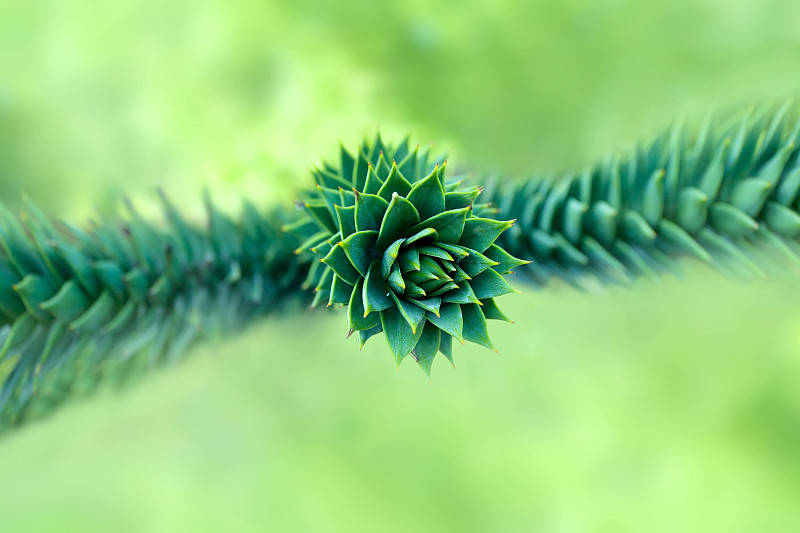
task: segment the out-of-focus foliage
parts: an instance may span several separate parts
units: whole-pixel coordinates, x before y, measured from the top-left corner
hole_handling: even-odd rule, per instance
[[[205,346],[185,365],[147,380],[127,394],[96,396],[0,440],[1,529],[13,531],[265,530],[664,531],[796,530],[799,351],[797,290],[782,284],[738,286],[710,275],[694,274],[658,287],[642,283],[601,295],[552,288],[512,299],[506,312],[522,326],[499,326],[493,336],[501,358],[476,347],[466,350],[455,372],[442,362],[432,385],[409,366],[396,375],[379,342],[356,355],[340,330],[339,317],[321,313],[263,322],[242,338]],[[427,2],[95,2],[68,0],[0,3],[0,195],[12,204],[24,190],[48,212],[78,220],[124,188],[137,198],[159,183],[189,211],[201,212],[200,187],[207,183],[221,205],[237,205],[242,194],[259,204],[287,201],[310,182],[306,169],[318,155],[333,156],[336,137],[350,144],[379,127],[388,139],[409,132],[477,168],[532,172],[577,169],[597,156],[666,125],[678,112],[703,113],[711,107],[785,96],[800,87],[798,5],[793,1]]]
[[[5,3],[0,6],[0,166],[4,195],[25,189],[49,212],[86,213],[124,185],[134,195],[156,184],[195,194],[204,181],[231,201],[244,189],[257,198],[268,195],[276,181],[297,180],[320,150],[333,154],[331,139],[355,140],[379,126],[388,134],[414,132],[416,138],[432,140],[455,157],[482,168],[524,170],[569,169],[671,120],[676,111],[705,112],[710,103],[736,103],[796,92],[800,7],[790,0],[641,2],[637,0],[533,2],[382,2],[301,0],[289,2],[144,1],[130,0],[99,4],[85,0]],[[292,198],[288,188],[277,197]]]
[[[753,114],[752,108],[733,117],[710,116],[698,130],[679,123],[649,142],[640,143],[622,157],[615,155],[589,169],[559,177],[541,177],[515,182],[493,180],[483,199],[497,205],[500,218],[519,219],[519,223],[499,239],[506,250],[533,261],[523,270],[533,282],[543,287],[553,277],[559,277],[580,288],[605,283],[625,284],[640,275],[656,278],[662,272],[673,273],[689,257],[744,279],[765,278],[769,275],[796,277],[800,274],[800,217],[797,200],[800,189],[800,123],[788,102],[776,109],[766,107]]]
[[[19,219],[0,205],[0,410],[0,431],[49,412],[70,396],[85,394],[104,382],[125,383],[149,369],[177,363],[195,341],[237,331],[256,317],[291,307],[295,311],[310,300],[301,288],[309,266],[294,259],[297,241],[281,229],[287,215],[284,211],[262,214],[246,203],[237,222],[227,217],[207,198],[207,225],[194,227],[164,196],[163,211],[170,224],[162,229],[144,220],[130,204],[126,217],[108,216],[85,230],[46,218],[34,205],[28,205]]]

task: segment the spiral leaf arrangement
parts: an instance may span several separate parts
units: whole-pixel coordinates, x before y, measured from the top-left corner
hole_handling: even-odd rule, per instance
[[[494,349],[487,330],[486,319],[508,320],[495,303],[495,298],[514,291],[502,276],[526,262],[513,257],[494,243],[513,223],[475,216],[474,210],[485,211],[488,206],[475,203],[482,188],[460,189],[458,180],[449,184],[445,178],[446,162],[436,162],[426,175],[427,156],[417,150],[409,152],[407,141],[396,147],[385,147],[378,136],[373,144],[363,144],[355,157],[342,147],[340,151],[341,166],[315,170],[317,194],[301,205],[308,215],[297,224],[302,227],[312,220],[317,230],[305,244],[318,259],[309,276],[316,287],[315,303],[347,305],[349,335],[356,331],[362,347],[369,338],[383,332],[398,365],[409,353],[428,375],[434,358],[439,351],[452,362],[452,339],[472,342]]]
[[[535,177],[520,182],[490,180],[485,187],[462,187],[463,178],[445,178],[446,162],[408,144],[387,145],[378,137],[361,145],[353,155],[341,147],[337,165],[324,164],[312,172],[318,186],[298,203],[299,216],[278,210],[263,214],[247,204],[239,221],[226,217],[207,200],[208,225],[192,225],[164,198],[165,225],[155,226],[130,209],[128,217],[110,217],[83,230],[48,218],[30,204],[21,218],[0,207],[0,430],[49,411],[66,398],[87,392],[104,382],[123,382],[153,367],[178,360],[190,342],[239,328],[255,316],[312,300],[303,289],[314,289],[312,306],[347,306],[349,333],[356,333],[362,346],[370,337],[383,333],[398,364],[410,354],[428,375],[439,351],[452,362],[452,338],[492,348],[485,321],[507,319],[495,304],[496,297],[514,291],[502,277],[516,268],[538,286],[558,277],[579,287],[627,283],[638,276],[657,277],[661,272],[677,270],[687,256],[739,277],[800,274],[800,124],[787,104],[776,110],[767,107],[723,122],[710,117],[696,134],[681,124],[626,154],[565,177]]]
[[[690,257],[739,278],[800,273],[800,149],[800,121],[790,119],[788,103],[775,111],[765,108],[756,113],[752,110],[724,123],[710,117],[695,135],[680,124],[623,157],[615,157],[582,172],[559,177],[540,177],[521,182],[494,182],[487,185],[486,196],[497,205],[499,216],[518,219],[518,224],[500,238],[503,246],[512,254],[533,260],[524,271],[532,282],[542,285],[555,276],[580,287],[606,283],[626,283],[638,276],[656,277],[661,272],[678,270],[680,257]]]

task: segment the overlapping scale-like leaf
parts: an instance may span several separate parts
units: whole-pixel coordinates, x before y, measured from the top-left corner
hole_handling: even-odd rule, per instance
[[[521,271],[539,285],[556,276],[581,288],[598,282],[627,283],[639,276],[655,277],[660,272],[677,270],[679,257],[693,258],[738,278],[797,273],[800,262],[800,146],[800,115],[787,103],[776,109],[768,107],[725,120],[712,116],[694,133],[682,124],[633,149],[623,158],[615,157],[586,171],[554,179],[545,177],[516,182],[510,180],[490,182],[483,196],[497,205],[501,217],[520,220],[496,242],[509,253],[533,261]],[[499,272],[515,266],[512,261],[486,249],[484,254],[499,264],[492,267]],[[465,229],[470,245],[480,252],[478,232]]]
[[[176,363],[191,342],[245,325],[254,315],[280,308],[290,300],[304,301],[300,287],[310,265],[296,261],[292,252],[299,242],[281,230],[282,213],[263,214],[247,203],[238,222],[224,215],[207,200],[208,224],[190,224],[162,195],[167,226],[159,227],[148,223],[129,206],[128,216],[107,219],[85,230],[48,219],[31,204],[20,219],[0,205],[0,422],[0,430],[44,414],[75,393],[83,395],[106,382],[121,383],[157,366]],[[329,268],[328,283],[335,281],[336,299],[349,298],[353,287],[343,279],[348,276],[355,284],[360,278],[341,250],[349,270],[336,277]],[[324,225],[330,224],[328,209],[321,203],[306,208]],[[341,247],[315,243],[325,254]],[[298,224],[317,234],[318,227],[303,221]]]
[[[469,341],[490,347],[485,319],[508,320],[497,308],[493,298],[513,291],[501,276],[525,261],[514,258],[494,244],[500,234],[514,224],[478,216],[494,212],[486,204],[475,204],[482,189],[458,190],[459,179],[446,180],[444,161],[429,161],[424,151],[409,150],[406,142],[394,148],[377,139],[374,143],[362,145],[355,156],[342,149],[342,166],[338,171],[332,166],[316,172],[317,194],[302,203],[313,225],[304,227],[312,249],[324,268],[312,268],[308,284],[327,294],[320,302],[347,305],[349,333],[357,332],[361,346],[371,337],[382,332],[398,364],[410,354],[428,374],[435,355],[440,352],[452,361],[451,340]],[[349,196],[331,194],[333,186],[352,190],[352,205]],[[324,213],[308,206],[328,205]],[[487,315],[481,311],[485,301],[490,306]],[[338,224],[331,229],[330,220]]]

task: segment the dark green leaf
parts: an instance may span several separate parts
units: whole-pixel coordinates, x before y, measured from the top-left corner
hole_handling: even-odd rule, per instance
[[[604,244],[609,244],[616,238],[617,228],[617,219],[618,211],[605,201],[598,201],[591,206],[587,215],[588,219],[587,227],[587,231],[594,235],[598,240]]]
[[[139,307],[137,303],[133,300],[129,300],[112,319],[103,327],[102,331],[107,334],[119,331],[130,323],[136,315],[136,312]]]
[[[388,278],[391,271],[392,265],[394,265],[398,256],[400,247],[403,242],[403,239],[399,239],[389,246],[382,256],[381,267],[381,274],[384,279]]]
[[[395,293],[390,293],[391,297],[401,314],[408,323],[411,328],[413,333],[416,333],[417,329],[425,318],[425,310],[418,306],[414,305],[407,301],[398,297]]]
[[[382,310],[392,306],[393,303],[389,295],[390,291],[385,280],[380,276],[380,263],[376,260],[371,264],[365,280],[363,293],[364,309],[369,313]]]
[[[334,275],[331,285],[329,301],[327,305],[330,306],[336,304],[340,304],[344,305],[349,304],[354,290],[354,286],[346,282],[338,276]]]
[[[355,212],[355,221],[357,231],[373,231],[377,232],[381,227],[381,223],[388,207],[388,202],[379,196],[363,193],[356,195]]]
[[[404,279],[413,283],[420,286],[425,283],[432,281],[438,281],[439,279],[435,274],[425,271],[425,272],[421,271],[410,271],[405,273]]]
[[[430,175],[414,185],[412,189],[408,194],[407,198],[416,208],[422,220],[426,220],[445,211],[445,192],[440,181],[438,174],[438,167],[432,171]]]
[[[490,259],[484,255],[474,250],[468,249],[469,255],[458,264],[469,276],[473,277],[479,274],[488,268],[499,264],[499,263]]]
[[[452,275],[454,282],[458,284],[462,281],[468,280],[472,279],[463,269],[458,266],[456,266],[455,274]]]
[[[499,308],[496,303],[494,299],[490,298],[481,300],[482,305],[481,309],[486,319],[502,320],[508,322],[513,323]]]
[[[381,224],[377,247],[381,250],[397,239],[406,235],[409,229],[420,221],[420,217],[416,209],[413,204],[404,198],[394,194],[392,197]]]
[[[427,321],[424,326],[423,333],[414,349],[413,348],[412,354],[419,365],[428,376],[430,376],[432,364],[436,354],[440,348],[441,330]]]
[[[431,297],[435,297],[443,295],[459,288],[460,287],[451,281],[447,281],[436,290],[429,291],[426,286],[426,291]]]
[[[485,251],[499,236],[502,232],[509,228],[513,225],[514,221],[499,221],[474,217],[466,219],[463,232],[457,244],[463,247],[472,249],[481,252]]]
[[[650,224],[654,226],[660,221],[664,210],[664,179],[665,173],[663,169],[657,169],[651,176],[645,186],[643,193],[642,208],[642,212],[646,221]]]
[[[506,251],[495,244],[492,244],[484,253],[484,255],[491,260],[495,261],[499,264],[493,266],[494,270],[501,274],[505,274],[511,271],[516,267],[530,263],[530,261],[521,260],[514,257],[507,253]]]
[[[20,298],[29,312],[40,321],[48,321],[49,315],[40,308],[41,304],[52,297],[56,291],[50,282],[44,278],[34,274],[28,274],[20,281],[13,286],[14,290]]]
[[[708,252],[691,236],[681,227],[663,218],[658,227],[659,237],[682,252],[692,255],[704,262],[711,262],[712,259]]]
[[[461,307],[463,318],[463,336],[464,340],[472,342],[493,350],[496,350],[489,337],[485,318],[479,306],[474,304],[468,304]]]
[[[622,212],[622,232],[625,237],[634,243],[646,246],[651,245],[656,237],[656,233],[653,229],[647,222],[641,214],[631,209]]]
[[[340,188],[339,191],[341,202],[341,207],[354,207],[356,199],[355,200],[355,195],[353,190],[348,190]]]
[[[140,268],[134,268],[123,274],[123,280],[126,290],[130,297],[138,302],[143,302],[146,300],[150,286],[150,281]]]
[[[462,192],[447,192],[445,195],[445,210],[451,210],[471,207],[478,196],[481,192],[483,190],[479,188],[472,191]]]
[[[431,312],[426,315],[427,320],[432,323],[444,332],[463,342],[463,322],[461,306],[457,304],[442,304],[440,308],[440,313],[438,316]]]
[[[440,341],[439,351],[446,357],[451,364],[453,364],[452,345],[452,336],[442,331]]]
[[[438,242],[436,245],[446,251],[453,255],[459,259],[463,259],[469,255],[468,251],[462,247],[442,242]]]
[[[492,269],[487,269],[474,277],[469,283],[478,299],[493,298],[499,296],[516,292],[505,280],[499,273]]]
[[[742,237],[752,234],[758,227],[758,223],[738,208],[726,203],[718,202],[711,205],[709,212],[711,222],[720,232],[731,237]]]
[[[381,320],[381,324],[389,346],[395,358],[397,365],[401,363],[402,359],[410,353],[416,345],[422,335],[424,328],[418,328],[416,334],[412,331],[411,327],[403,316],[398,308],[394,307],[390,307],[380,312]]]
[[[395,193],[402,197],[406,197],[412,188],[411,184],[405,178],[398,168],[397,164],[393,162],[391,171],[378,193],[387,202],[391,200],[393,194]]]
[[[398,265],[394,264],[391,269],[389,277],[388,276],[387,281],[390,287],[394,292],[394,293],[401,294],[405,291],[406,286],[402,276]]]
[[[743,179],[735,185],[732,192],[730,203],[741,210],[750,217],[755,217],[760,213],[773,188],[773,183],[757,178]]]
[[[370,166],[368,170],[367,178],[365,183],[363,192],[369,194],[378,195],[383,182],[372,167]]]
[[[420,255],[421,272],[429,272],[435,275],[437,279],[450,279],[442,268],[437,261],[433,259],[430,256]]]
[[[401,252],[398,260],[402,272],[417,271],[421,269],[419,251],[415,248],[407,248]]]
[[[356,232],[355,215],[355,206],[345,207],[338,206],[335,206],[340,233],[343,239],[345,239]]]
[[[409,237],[404,241],[404,245],[409,245],[424,239],[428,239],[437,240],[438,236],[437,231],[431,228],[427,228],[420,231]]]
[[[427,228],[431,228],[437,231],[439,241],[453,245],[458,243],[464,230],[469,208],[461,209],[441,212],[427,219],[423,218],[422,222],[411,228],[410,232],[416,232]]]
[[[425,291],[420,287],[412,282],[405,279],[406,288],[404,294],[406,297],[413,298],[424,298],[426,295]]]
[[[439,247],[437,246],[420,246],[418,249],[420,253],[428,256],[440,259],[447,261],[453,261],[454,259],[451,255]]]
[[[69,323],[89,308],[91,302],[84,292],[80,288],[75,280],[69,280],[64,283],[56,294],[51,298],[41,304],[41,308],[52,315],[58,320],[64,323]]]
[[[38,321],[28,313],[24,313],[15,320],[12,325],[9,333],[6,337],[0,350],[0,361],[4,358],[8,352],[15,349],[24,342],[30,340],[31,334],[35,331]]]
[[[439,317],[440,312],[440,308],[442,303],[442,299],[437,297],[432,298],[414,299],[409,301],[425,310],[430,312]]]
[[[360,348],[362,348],[369,339],[374,336],[382,332],[382,327],[379,325],[367,330],[361,330],[357,332],[359,341]]]
[[[367,330],[374,327],[380,323],[380,318],[378,313],[367,313],[365,309],[362,295],[364,280],[359,279],[353,289],[349,303],[348,310],[348,325],[350,332],[363,330]]]
[[[470,303],[479,304],[479,300],[473,290],[469,283],[465,281],[459,285],[453,284],[457,286],[442,295],[442,302],[447,303],[466,304]],[[486,271],[491,273],[491,269]]]
[[[344,147],[344,146],[340,144],[340,170],[343,181],[348,184],[352,183],[354,178],[355,162],[354,158],[350,154]]]
[[[329,213],[334,221],[336,220],[335,206],[340,203],[340,196],[337,189],[333,189],[317,185],[318,196],[325,204]]]
[[[769,227],[776,232],[787,237],[795,237],[800,235],[800,215],[795,211],[776,202],[771,201],[766,204],[764,212],[764,217]]]
[[[94,302],[91,307],[70,323],[70,329],[77,330],[83,329],[89,331],[94,331],[105,325],[113,318],[116,313],[117,305],[113,297],[108,291],[103,291],[99,297]]]
[[[356,281],[362,277],[354,267],[347,254],[344,248],[338,242],[331,250],[321,261],[333,270],[335,274],[349,284],[355,285]]]
[[[360,231],[353,234],[337,245],[344,249],[351,263],[362,276],[366,276],[367,271],[374,257],[375,251],[375,246],[378,236],[378,231]]]
[[[311,217],[317,224],[321,228],[333,233],[337,232],[336,224],[334,221],[326,203],[320,199],[303,204],[306,210]]]
[[[676,212],[677,223],[689,233],[694,233],[700,230],[706,224],[708,215],[708,205],[709,197],[701,190],[691,187],[687,187],[681,191],[678,196],[677,213]]]

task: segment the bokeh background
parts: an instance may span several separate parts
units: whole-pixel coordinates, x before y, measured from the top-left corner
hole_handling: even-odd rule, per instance
[[[5,531],[685,531],[792,531],[800,527],[800,305],[800,290],[780,281],[744,286],[688,267],[685,278],[586,295],[558,286],[509,298],[504,307],[519,324],[491,324],[500,355],[471,346],[458,350],[455,369],[437,359],[430,382],[413,364],[395,365],[379,340],[358,351],[354,340],[344,340],[343,315],[325,312],[265,319],[235,338],[201,346],[178,368],[161,371],[122,393],[104,392],[0,439],[0,530]],[[447,152],[454,167],[521,175],[575,168],[659,129],[678,116],[784,98],[800,90],[800,4],[790,0],[550,1],[256,2],[121,0],[103,3],[78,0],[0,3],[0,200],[14,207],[25,193],[49,212],[78,223],[118,203],[122,190],[147,211],[160,185],[191,214],[200,215],[202,187],[232,211],[244,194],[259,205],[290,203],[295,191],[308,183],[307,167],[366,134],[404,135]]]

